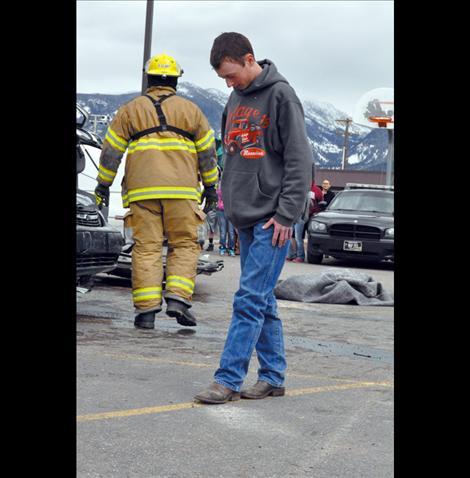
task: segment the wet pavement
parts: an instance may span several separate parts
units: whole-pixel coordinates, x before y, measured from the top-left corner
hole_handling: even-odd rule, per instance
[[[255,401],[243,400],[222,405],[204,405],[193,402],[192,396],[211,383],[220,355],[231,316],[233,294],[239,285],[239,258],[224,257],[225,268],[211,276],[198,276],[192,310],[198,318],[198,327],[180,327],[176,321],[161,313],[157,317],[155,330],[135,330],[129,280],[100,274],[91,292],[77,296],[77,477],[319,477],[393,477],[393,307],[320,304],[278,301],[279,314],[283,321],[287,361],[286,396]],[[321,272],[330,267],[345,267],[369,273],[389,291],[393,292],[393,267],[386,265],[373,267],[328,260],[322,265],[286,263],[280,278],[304,273]],[[245,385],[256,382],[257,359],[254,355]]]

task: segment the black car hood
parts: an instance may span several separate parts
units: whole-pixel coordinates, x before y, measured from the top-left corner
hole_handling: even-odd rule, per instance
[[[394,226],[394,217],[390,215],[382,215],[374,213],[359,213],[356,211],[347,212],[347,211],[342,212],[324,211],[313,216],[313,220],[317,220],[328,224],[339,223],[349,223],[354,224],[356,219],[362,225],[381,227],[388,228]]]

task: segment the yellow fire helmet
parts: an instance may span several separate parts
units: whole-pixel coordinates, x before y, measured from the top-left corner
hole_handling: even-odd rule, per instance
[[[174,58],[168,55],[164,54],[159,54],[152,57],[146,62],[145,67],[145,72],[149,75],[156,75],[164,77],[170,76],[175,77],[180,77],[184,72]]]

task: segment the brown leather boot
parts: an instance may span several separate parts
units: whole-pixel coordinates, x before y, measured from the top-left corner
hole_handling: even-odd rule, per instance
[[[240,399],[240,393],[232,390],[220,384],[214,382],[208,388],[193,397],[199,401],[204,403],[215,404],[221,404],[225,403],[229,401],[235,401]]]
[[[268,383],[264,381],[258,380],[256,384],[249,388],[241,391],[241,397],[249,399],[262,399],[268,396],[276,397],[285,395],[285,387],[275,387]]]

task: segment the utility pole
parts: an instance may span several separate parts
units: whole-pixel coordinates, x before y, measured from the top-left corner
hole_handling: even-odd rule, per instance
[[[345,124],[344,140],[343,151],[343,155],[342,159],[341,168],[342,170],[346,169],[347,164],[348,152],[349,127],[349,125],[352,123],[352,119],[348,118],[344,119],[339,119],[335,121],[339,123]]]
[[[143,58],[142,81],[142,89],[141,93],[144,94],[146,89],[146,83],[147,85],[145,70],[145,64],[150,57],[151,49],[152,32],[153,20],[153,12],[154,0],[147,0],[146,15],[145,31],[144,54]]]

